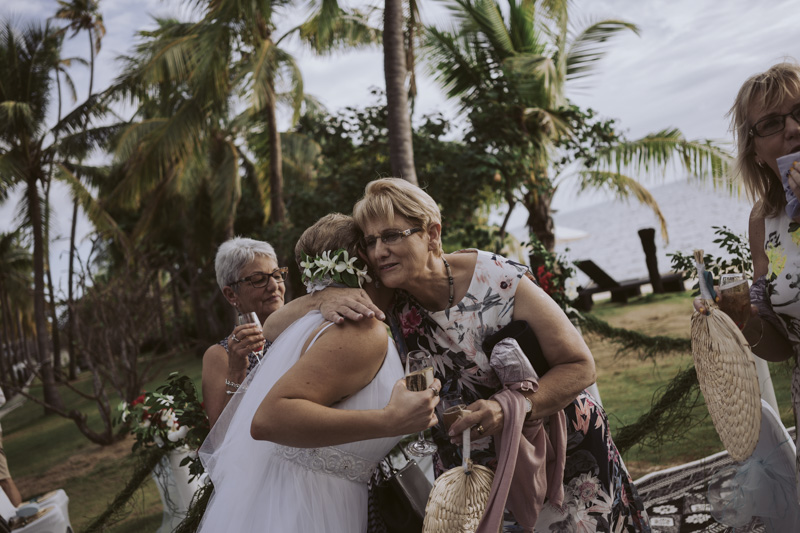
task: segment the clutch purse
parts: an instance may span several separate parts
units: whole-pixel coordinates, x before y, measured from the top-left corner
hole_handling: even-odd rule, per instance
[[[491,366],[492,353],[495,345],[503,339],[510,338],[515,339],[522,351],[539,377],[543,376],[550,368],[550,366],[544,357],[541,346],[535,334],[526,321],[522,320],[515,320],[488,337],[483,341],[482,346],[484,352],[490,360]]]
[[[388,455],[380,464],[377,473],[377,480],[373,487],[377,509],[386,529],[390,533],[413,533],[422,531],[425,509],[432,485],[420,467],[414,460],[410,460],[401,448],[407,460],[406,465],[399,469],[395,469]]]
[[[494,347],[489,360],[489,364],[503,384],[506,385],[527,381],[538,382],[539,376],[515,339],[510,337],[501,340]]]

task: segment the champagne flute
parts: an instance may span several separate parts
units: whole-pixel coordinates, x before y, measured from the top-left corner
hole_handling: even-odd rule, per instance
[[[467,406],[461,395],[457,393],[447,393],[441,397],[440,401],[442,422],[445,432],[448,432],[453,423],[467,412]]]
[[[423,391],[431,386],[434,380],[433,359],[431,355],[422,350],[416,350],[408,353],[406,360],[406,380],[407,388],[411,391]],[[410,454],[419,457],[434,454],[438,449],[435,443],[425,439],[424,430],[418,433],[418,439],[408,444],[405,450]]]
[[[245,312],[239,311],[237,318],[237,325],[248,325],[252,324],[261,327],[262,325],[260,320],[255,312]],[[261,360],[263,353],[264,346],[263,344],[258,348],[251,351],[256,355],[256,356],[259,361]]]
[[[719,292],[722,297],[719,304],[720,309],[730,316],[737,325],[742,329],[749,318],[751,313],[750,308],[749,283],[747,279],[743,273],[729,273],[721,275],[720,279]]]

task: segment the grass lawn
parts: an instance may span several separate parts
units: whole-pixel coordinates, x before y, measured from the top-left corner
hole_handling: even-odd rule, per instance
[[[136,465],[131,450],[133,439],[128,438],[111,446],[101,447],[92,443],[80,433],[72,421],[56,416],[44,416],[42,407],[29,400],[23,406],[11,412],[2,419],[3,441],[12,475],[25,499],[57,488],[64,489],[70,499],[70,518],[74,531],[79,532],[104,510],[130,478]],[[122,519],[107,531],[118,533],[139,533],[156,530],[161,523],[162,505],[155,482],[150,478],[137,493]],[[201,360],[193,355],[185,354],[164,363],[156,381],[146,387],[150,391],[163,383],[170,372],[177,370],[190,376],[199,387],[201,371]],[[77,409],[89,415],[89,424],[98,431],[101,427],[95,404],[62,386],[61,393],[68,410]],[[82,391],[90,392],[89,374],[83,374],[74,385]],[[41,398],[41,388],[33,386],[30,392]]]
[[[130,452],[133,441],[129,438],[112,446],[102,447],[90,443],[77,429],[72,421],[53,416],[44,417],[41,406],[29,401],[2,419],[4,444],[12,474],[24,498],[62,487],[70,497],[70,517],[75,532],[80,532],[92,519],[103,511],[129,479],[136,464]],[[599,390],[613,429],[633,422],[649,409],[653,393],[670,381],[676,373],[691,364],[691,354],[668,354],[654,360],[640,361],[635,354],[618,354],[615,346],[597,337],[587,336],[587,341],[596,359]],[[625,305],[598,302],[592,313],[613,325],[652,334],[690,337],[691,297],[686,293],[679,295],[649,295],[634,299]],[[649,472],[703,457],[721,450],[722,446],[707,416],[702,424],[685,432],[679,442],[669,442],[657,449],[636,446],[623,457],[634,479]],[[121,519],[107,531],[118,533],[138,533],[156,530],[161,522],[161,503],[155,483],[150,478],[139,491]],[[193,354],[187,353],[164,362],[158,380],[146,387],[152,390],[162,383],[172,370],[188,374],[200,388],[201,360]],[[789,394],[789,364],[771,364],[771,369],[784,424],[793,425]],[[99,429],[99,419],[94,404],[63,387],[62,394],[67,407],[88,413],[91,426]],[[84,374],[75,386],[87,392],[92,386]],[[40,389],[33,387],[32,394],[41,394]]]

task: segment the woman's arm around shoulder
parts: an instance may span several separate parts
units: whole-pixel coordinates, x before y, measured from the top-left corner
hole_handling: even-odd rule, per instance
[[[515,293],[514,320],[525,320],[533,330],[541,345],[545,357],[551,368],[540,380],[540,389],[530,397],[533,405],[533,417],[538,418],[550,415],[564,408],[583,390],[596,381],[594,358],[581,335],[561,309],[543,290],[530,280],[523,276]]]
[[[421,393],[406,392],[414,396],[411,401],[395,383],[389,405],[382,409],[352,411],[330,408],[334,404],[359,391],[371,382],[382,366],[387,352],[388,336],[385,324],[375,318],[328,328],[273,387],[261,403],[252,421],[251,434],[253,438],[296,447],[328,446],[361,440],[405,434],[409,422],[417,429],[421,421],[429,427],[431,420],[435,421],[433,393],[429,391]],[[408,416],[408,409],[414,407],[417,416]],[[401,403],[395,398],[398,394],[403,397]],[[397,421],[401,419],[406,420],[405,425]]]

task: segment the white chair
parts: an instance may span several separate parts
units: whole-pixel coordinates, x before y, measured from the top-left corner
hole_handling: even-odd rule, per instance
[[[795,445],[779,417],[766,400],[762,399],[762,420],[758,443],[751,457],[740,464],[728,469],[735,470],[735,475],[723,475],[710,483],[708,496],[714,510],[713,514],[718,521],[732,527],[741,527],[754,516],[759,517],[764,524],[768,533],[800,531],[800,506],[797,499],[797,490],[794,479]]]
[[[72,533],[68,512],[68,503],[69,499],[63,489],[58,489],[33,500],[26,502],[15,508],[11,503],[4,491],[0,490],[0,516],[9,521],[19,522],[21,520],[26,523],[23,527],[14,527],[14,533]]]

